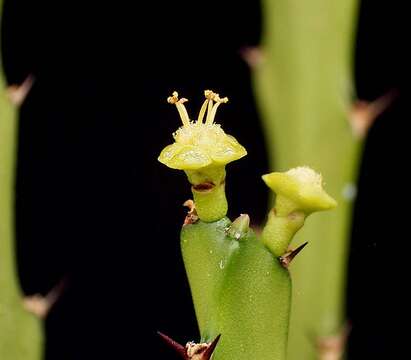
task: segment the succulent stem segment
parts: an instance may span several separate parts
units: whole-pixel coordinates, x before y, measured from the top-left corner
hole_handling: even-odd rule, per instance
[[[20,86],[7,86],[0,63],[0,360],[39,360],[42,355],[43,332],[40,320],[25,310],[23,303],[23,298],[20,288],[16,268],[14,237],[14,219],[13,198],[15,161],[17,113],[16,105],[21,104],[28,92],[32,81],[30,77]],[[0,19],[3,8],[3,1],[0,0]]]
[[[322,188],[322,177],[307,167],[292,169],[285,173],[273,173],[263,176],[264,181],[278,195],[260,240],[249,226],[251,219],[244,213],[232,222],[226,217],[227,203],[224,192],[225,164],[246,155],[245,149],[213,122],[216,108],[221,102],[217,94],[206,92],[206,100],[201,109],[197,123],[190,121],[183,105],[186,100],[179,100],[176,93],[168,100],[176,105],[183,121],[183,127],[174,134],[176,143],[165,148],[158,159],[168,166],[185,171],[192,186],[194,201],[190,200],[185,203],[190,209],[181,232],[181,248],[201,335],[201,343],[193,345],[194,354],[211,346],[221,333],[221,338],[213,353],[213,360],[285,360],[286,356],[291,300],[291,278],[288,269],[290,263],[306,244],[294,250],[287,250],[295,233],[303,226],[305,218],[314,211],[324,210],[334,207],[336,203]],[[188,350],[167,337],[161,337],[186,359],[206,359],[202,357],[189,357]],[[207,117],[204,124],[203,119],[207,110]]]
[[[159,156],[159,161],[171,168],[184,170],[192,186],[193,195],[198,215],[202,221],[212,222],[220,219],[226,215],[228,208],[225,192],[225,166],[230,162],[238,159],[246,155],[246,150],[239,144],[235,138],[225,133],[218,124],[214,123],[217,110],[220,105],[229,101],[227,97],[222,98],[211,90],[205,90],[205,100],[201,108],[196,121],[191,121],[184,103],[189,100],[179,97],[176,91],[166,100],[171,104],[175,105],[180,115],[183,126],[176,131],[173,135],[175,143],[166,147]]]

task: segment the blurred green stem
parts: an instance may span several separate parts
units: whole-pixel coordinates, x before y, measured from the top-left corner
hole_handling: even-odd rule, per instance
[[[0,360],[40,360],[42,351],[42,333],[40,320],[23,309],[22,296],[19,285],[16,270],[14,242],[14,218],[13,214],[15,161],[16,147],[16,109],[10,102],[8,98],[5,80],[0,65]],[[3,7],[0,0],[0,19]]]
[[[355,0],[336,1],[318,0],[301,1],[295,0],[264,0],[263,5],[264,22],[263,61],[255,70],[255,83],[260,107],[264,120],[271,161],[277,171],[301,165],[307,165],[322,173],[329,193],[340,203],[335,211],[322,213],[308,221],[310,225],[302,229],[297,236],[297,242],[310,241],[305,253],[295,261],[292,271],[294,281],[289,346],[289,360],[318,359],[316,342],[336,334],[342,330],[344,323],[347,251],[352,207],[362,142],[354,137],[348,118],[351,111],[353,42],[355,31],[357,4]]]

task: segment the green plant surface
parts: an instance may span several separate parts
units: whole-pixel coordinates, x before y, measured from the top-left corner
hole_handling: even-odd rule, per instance
[[[202,334],[202,341],[211,341],[216,335],[217,329],[213,328],[212,319],[214,315],[214,310],[219,299],[214,292],[214,287],[221,288],[224,276],[223,270],[226,265],[230,255],[236,246],[227,236],[227,230],[231,224],[231,221],[225,217],[215,222],[211,223],[199,221],[195,224],[189,224],[183,227],[181,231],[181,246],[183,259],[198,259],[194,262],[185,262],[187,275],[194,280],[191,283],[191,291],[197,300],[195,304],[196,317]]]
[[[213,223],[204,223],[200,221],[183,227],[181,237],[182,251],[190,284],[203,342],[209,342],[219,334],[223,334],[214,354],[214,359],[249,359],[251,355],[253,359],[285,359],[286,343],[291,295],[291,280],[287,269],[282,266],[278,260],[256,237],[253,231],[247,228],[240,232],[238,239],[230,234],[231,222],[226,218]]]
[[[307,216],[316,211],[331,209],[336,206],[336,202],[324,191],[322,177],[309,167],[299,167],[284,173],[272,173],[263,176],[264,182],[278,194],[270,214],[276,219],[267,222],[260,240],[249,226],[250,220],[247,214],[241,214],[232,224],[222,211],[219,218],[209,221],[209,217],[203,218],[197,210],[197,202],[187,201],[190,210],[181,232],[181,248],[201,335],[201,344],[188,343],[186,350],[180,345],[175,345],[167,336],[161,336],[186,359],[209,360],[210,353],[205,352],[192,356],[190,351],[203,351],[212,345],[214,339],[220,339],[213,355],[213,360],[286,360],[287,344],[292,291],[290,274],[288,268],[290,262],[300,250],[290,250],[289,246],[294,235],[302,226]],[[192,176],[188,176],[196,200],[196,192],[200,192],[203,198],[199,204],[202,208],[203,213],[208,213],[210,208],[215,215],[215,189],[222,181],[221,172],[209,172],[209,163],[195,169],[203,175],[194,182]],[[202,147],[194,143],[193,153]],[[209,137],[208,128],[205,127],[203,136]],[[184,127],[190,121],[183,121]],[[222,190],[225,199],[224,186]]]
[[[40,360],[42,352],[42,327],[39,319],[29,313],[23,308],[22,297],[16,272],[14,241],[14,225],[13,206],[16,136],[16,126],[17,122],[16,109],[10,102],[6,94],[6,85],[0,69],[0,360]],[[0,1],[0,12],[2,8],[2,1]]]
[[[352,207],[362,142],[354,136],[348,119],[351,107],[352,85],[352,57],[357,7],[357,0],[338,1],[316,0],[301,1],[293,0],[264,0],[263,5],[264,22],[263,61],[255,70],[255,87],[264,122],[265,131],[272,166],[279,171],[304,164],[319,170],[326,180],[327,189],[335,196],[339,206],[335,211],[322,213],[309,221],[309,225],[299,232],[297,240],[311,241],[304,254],[295,261],[292,270],[294,284],[289,351],[289,360],[318,359],[317,346],[321,338],[337,335],[343,328],[345,321],[345,298],[347,251]]]

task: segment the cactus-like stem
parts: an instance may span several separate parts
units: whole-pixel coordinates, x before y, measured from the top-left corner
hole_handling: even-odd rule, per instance
[[[27,93],[30,81],[26,81],[23,85],[7,88],[0,65],[0,360],[40,360],[42,351],[42,332],[40,320],[25,310],[16,271],[14,240],[14,220],[13,197],[15,162],[17,111],[11,100],[14,100],[16,104],[21,103]],[[0,19],[3,7],[0,0]]]

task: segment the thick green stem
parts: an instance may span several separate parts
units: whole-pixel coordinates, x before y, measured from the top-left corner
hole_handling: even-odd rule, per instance
[[[233,250],[227,267],[223,285],[219,297],[219,305],[217,309],[219,316],[219,326],[218,330],[222,335],[220,342],[215,354],[215,360],[285,360],[286,358],[291,299],[291,280],[288,270],[284,268],[271,252],[267,250],[256,237],[253,233],[238,242],[238,246]]]
[[[196,314],[197,319],[203,340],[208,342],[216,332],[214,324],[214,313],[218,299],[215,289],[221,287],[222,281],[224,274],[222,270],[225,266],[228,260],[232,247],[226,236],[226,229],[230,227],[231,222],[228,218],[224,218],[216,222],[210,223],[199,221],[195,224],[186,225],[182,228],[181,235],[181,248],[186,270],[190,281],[191,292],[193,297]]]
[[[214,360],[285,360],[290,312],[291,282],[288,270],[281,265],[278,259],[258,240],[253,232],[248,228],[249,220],[247,215],[242,215],[232,223],[227,218],[211,223],[199,222],[182,227],[181,244],[184,261],[189,281],[201,334],[201,340],[207,342],[212,340],[221,333],[221,338],[213,356]]]
[[[15,164],[15,145],[16,119],[15,112],[8,100],[4,91],[5,87],[4,81],[0,74],[0,173],[0,273],[0,281],[1,297],[0,301],[5,301],[5,294],[10,294],[10,300],[14,300],[20,296],[17,280],[14,260],[13,225],[13,190]],[[0,320],[1,318],[1,308],[0,310]]]
[[[14,234],[13,197],[15,165],[16,131],[16,110],[9,101],[6,92],[6,86],[0,66],[0,360],[39,360],[41,356],[42,332],[39,320],[24,310],[22,304],[22,295],[20,289],[16,270],[14,240]],[[0,19],[2,8],[2,1],[0,0]]]

